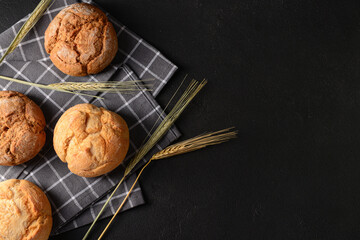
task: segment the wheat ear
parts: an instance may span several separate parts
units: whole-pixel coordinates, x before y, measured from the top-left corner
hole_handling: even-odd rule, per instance
[[[170,146],[157,153],[152,156],[152,160],[162,159],[189,152],[197,150],[211,145],[215,145],[229,140],[236,137],[238,131],[229,131],[233,128],[229,128],[218,131],[201,135],[178,143]]]
[[[99,240],[103,237],[106,232],[115,218],[122,208],[130,195],[137,182],[144,170],[150,163],[153,159],[154,160],[162,159],[181,154],[197,150],[205,147],[222,143],[237,137],[237,131],[229,131],[234,128],[228,128],[222,130],[206,134],[201,135],[181,142],[170,146],[155,154],[152,157],[148,162],[141,170],[126,196],[123,200],[121,204],[111,219],[101,234],[98,239]]]
[[[154,81],[154,79],[147,79],[143,80],[136,80],[120,82],[116,81],[98,82],[65,82],[49,84],[48,86],[58,89],[70,91],[89,91],[110,92],[116,92],[129,93],[142,90],[145,91],[152,91],[153,84],[146,83],[150,81]],[[140,82],[145,82],[142,87],[138,83]]]
[[[25,23],[24,23],[19,31],[7,49],[7,50],[0,60],[0,63],[4,60],[6,56],[12,52],[18,45],[26,35],[33,27],[38,21],[49,6],[52,4],[53,0],[41,0],[37,6],[33,11]]]
[[[107,200],[84,236],[83,240],[87,238],[95,224],[98,220],[101,215],[114,194],[123,181],[123,180],[132,170],[137,164],[154,146],[164,135],[178,118],[188,105],[202,88],[206,85],[207,81],[204,79],[201,83],[193,79],[187,88],[173,108],[170,112],[159,125],[147,141],[139,150],[134,157],[128,164],[125,169],[124,175],[121,181],[119,182],[109,198]]]

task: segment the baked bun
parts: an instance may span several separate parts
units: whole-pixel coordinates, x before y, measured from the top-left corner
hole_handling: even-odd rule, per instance
[[[36,104],[26,96],[18,92],[12,91],[0,91],[0,165],[6,165],[8,166],[21,164],[31,159],[36,156],[44,145],[46,138],[46,134],[44,130],[45,125],[46,125],[43,113],[39,106]]]
[[[111,63],[117,52],[118,48],[118,42],[116,33],[113,26],[108,20],[105,14],[99,9],[92,5],[84,3],[77,3],[69,6],[59,12],[49,25],[45,33],[45,50],[50,54],[50,58],[56,67],[66,74],[74,76],[84,76],[90,74],[95,74],[101,71]]]
[[[12,179],[0,182],[0,239],[23,240],[47,240],[50,234],[52,226],[51,206],[46,196],[42,190],[34,184],[25,180]]]
[[[60,159],[68,164],[70,171],[80,176],[87,177],[95,177],[111,171],[117,167],[124,159],[128,150],[129,144],[129,131],[125,120],[117,114],[103,108],[99,108],[91,104],[79,104],[67,110],[61,117],[54,128],[54,137],[53,141],[55,150]]]

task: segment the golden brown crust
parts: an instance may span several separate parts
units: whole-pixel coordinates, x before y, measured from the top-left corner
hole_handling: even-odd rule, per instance
[[[67,110],[61,117],[54,128],[54,149],[61,160],[68,163],[69,170],[80,176],[87,177],[95,177],[111,171],[117,167],[124,159],[128,150],[129,144],[129,131],[125,120],[117,114],[103,108],[99,108],[91,104],[79,104]]]
[[[6,181],[0,182],[0,239],[29,240],[47,240],[50,234],[52,226],[51,206],[44,192],[34,184],[25,180],[12,179]]]
[[[65,73],[74,76],[84,76],[90,74],[95,74],[101,71],[110,64],[115,56],[118,49],[118,40],[113,26],[108,20],[105,14],[99,9],[92,5],[84,3],[77,3],[71,5],[59,12],[59,13],[49,25],[45,33],[45,48],[55,66]]]
[[[46,125],[44,116],[39,106],[23,94],[13,91],[0,91],[0,165],[5,165],[9,166],[21,164],[35,157],[44,145],[46,138],[46,134],[44,130],[45,125]]]

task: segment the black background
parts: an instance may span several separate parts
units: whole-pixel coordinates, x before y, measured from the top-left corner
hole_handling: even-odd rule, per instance
[[[106,235],[106,239],[360,239],[360,1],[268,0],[193,0],[179,1],[157,0],[98,0],[99,4],[132,30],[159,49],[180,68],[157,99],[164,107],[185,75],[198,79],[207,78],[209,83],[178,121],[177,125],[183,134],[182,140],[204,132],[235,126],[239,131],[238,139],[218,146],[157,162],[148,168],[141,179],[141,183],[147,203],[120,215]],[[0,0],[0,31],[4,30],[31,11],[37,4],[37,0]],[[50,239],[81,239],[87,226]],[[95,239],[109,219],[99,222],[90,239]]]

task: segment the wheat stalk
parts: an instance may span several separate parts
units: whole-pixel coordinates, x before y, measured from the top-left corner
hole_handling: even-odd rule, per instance
[[[126,196],[123,200],[121,204],[111,219],[101,234],[98,239],[99,240],[103,237],[106,232],[115,218],[122,208],[130,195],[137,182],[144,170],[150,163],[153,159],[154,160],[162,159],[182,154],[200,149],[205,147],[222,143],[237,137],[237,131],[229,131],[234,128],[229,128],[206,134],[201,135],[181,142],[170,146],[155,154],[151,158],[146,165],[142,168],[132,186]]]
[[[222,143],[236,137],[237,133],[236,131],[229,131],[233,128],[230,128],[206,134],[201,135],[170,146],[157,153],[152,156],[152,160],[156,160],[166,158],[185,153],[197,150],[208,146]]]
[[[65,82],[49,84],[48,86],[53,87],[59,89],[70,91],[87,91],[110,92],[118,92],[129,93],[140,90],[147,91],[152,91],[153,84],[147,84],[148,81],[154,81],[154,79],[143,80],[146,82],[141,86],[137,83],[142,82],[142,80],[137,80],[121,82],[114,81],[102,82]]]
[[[9,77],[3,76],[0,75],[0,78],[9,81],[19,83],[25,85],[33,86],[36,87],[44,89],[53,90],[68,93],[80,95],[92,97],[102,99],[104,98],[98,96],[86,94],[84,93],[75,92],[61,89],[57,89],[57,88],[42,84],[29,82],[27,81],[17,79]]]
[[[95,224],[98,220],[111,199],[115,193],[126,177],[138,163],[153,147],[164,135],[178,118],[188,105],[202,88],[206,85],[207,81],[205,79],[200,83],[193,79],[187,88],[173,108],[170,112],[159,125],[147,141],[139,150],[131,161],[130,161],[125,170],[123,177],[117,185],[105,203],[95,219],[82,239],[84,240],[87,238]]]
[[[12,52],[18,45],[26,35],[33,27],[38,21],[49,6],[52,4],[53,0],[41,0],[37,6],[33,11],[25,23],[24,23],[19,31],[7,49],[7,50],[0,60],[0,63],[4,60],[6,56]]]
[[[131,93],[137,91],[152,91],[152,90],[144,87],[151,87],[151,84],[146,84],[142,87],[136,83],[143,81],[141,80],[136,80],[124,82],[118,82],[114,81],[106,82],[69,82],[49,84],[48,85],[30,82],[0,75],[0,78],[9,81],[40,88],[74,94],[87,96],[102,99],[104,98],[97,96],[78,92],[81,91],[92,91],[113,93],[117,92],[122,93]],[[154,81],[152,80],[144,80],[145,82],[150,81]]]
[[[196,80],[192,80],[190,84],[178,101],[168,115],[164,119],[150,137],[147,141],[140,149],[135,156],[130,162],[127,166],[124,175],[128,175],[131,171],[137,164],[151,149],[163,136],[170,128],[180,115],[185,109],[198,92],[204,87],[207,82],[208,81],[204,80],[200,83]]]

